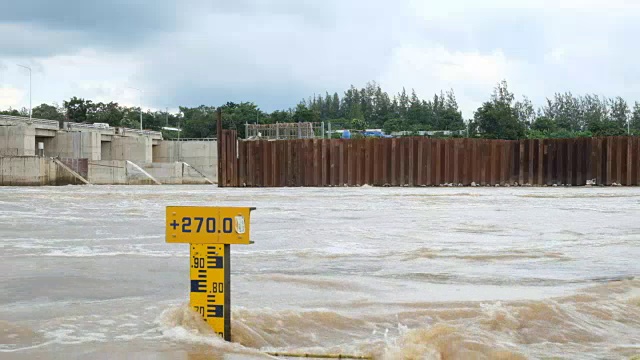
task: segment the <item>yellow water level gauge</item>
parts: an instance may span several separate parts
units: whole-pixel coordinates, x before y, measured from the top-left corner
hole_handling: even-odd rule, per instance
[[[230,244],[250,244],[250,213],[255,208],[243,207],[193,207],[171,206],[166,208],[166,243],[190,243],[190,305],[193,310],[201,315],[217,334],[227,341],[231,341],[230,322],[231,309],[230,304]]]

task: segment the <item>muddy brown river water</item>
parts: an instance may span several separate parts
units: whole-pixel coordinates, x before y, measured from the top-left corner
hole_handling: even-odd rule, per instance
[[[373,355],[377,359],[629,359],[640,352],[640,188],[369,188],[222,189],[206,186],[70,187],[0,188],[0,359],[268,359],[264,351]],[[255,206],[252,218],[252,246],[232,246],[232,344],[217,339],[188,307],[188,245],[164,243],[164,210],[167,205]]]

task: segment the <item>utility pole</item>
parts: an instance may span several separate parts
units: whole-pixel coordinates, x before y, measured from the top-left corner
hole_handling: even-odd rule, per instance
[[[30,67],[23,65],[17,64],[17,65],[26,69],[29,71],[29,118],[31,121],[32,117],[32,71]]]

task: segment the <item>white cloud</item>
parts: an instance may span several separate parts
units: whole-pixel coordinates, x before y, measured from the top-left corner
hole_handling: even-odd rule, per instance
[[[6,86],[0,85],[0,109],[5,109],[9,108],[18,109],[21,107],[20,100],[24,96],[24,92],[18,89]]]
[[[465,117],[471,117],[474,111],[482,101],[486,99],[497,82],[511,76],[513,70],[504,54],[499,50],[489,54],[482,54],[478,52],[469,52],[451,51],[443,47],[430,48],[413,45],[411,46],[403,46],[394,50],[392,60],[380,81],[383,87],[389,87],[397,91],[404,86],[409,91],[412,87],[422,98],[428,98],[441,90],[457,89],[456,94],[461,108]]]

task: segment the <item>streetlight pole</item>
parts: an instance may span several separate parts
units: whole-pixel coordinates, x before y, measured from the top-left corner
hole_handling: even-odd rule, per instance
[[[139,91],[139,96],[140,114],[140,128],[141,132],[143,130],[142,113],[142,95],[143,91],[140,89],[132,87],[128,87],[131,89]]]
[[[32,117],[32,71],[30,67],[23,65],[17,64],[17,65],[26,69],[29,71],[29,118],[31,121]]]

